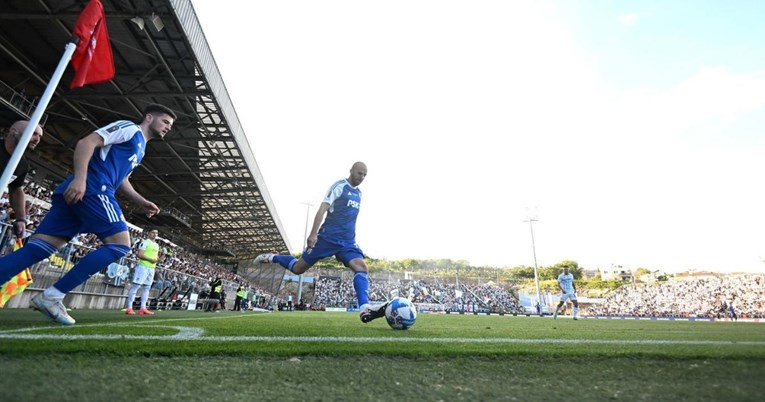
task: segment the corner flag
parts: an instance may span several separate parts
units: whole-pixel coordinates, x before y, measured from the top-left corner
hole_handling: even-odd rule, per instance
[[[28,285],[32,283],[32,276],[29,268],[25,268],[25,269],[12,278],[0,288],[0,308],[3,308],[8,301],[13,297],[23,292]],[[14,247],[14,251],[22,246],[22,239],[18,238]]]
[[[91,0],[80,15],[75,25],[73,33],[79,40],[77,47],[70,61],[75,71],[75,76],[69,88],[73,89],[94,83],[106,82],[114,77],[115,72],[112,52],[107,30],[103,6],[99,0]]]
[[[75,76],[70,88],[76,88],[88,84],[106,81],[114,77],[114,67],[112,54],[106,26],[103,7],[100,0],[91,0],[77,20],[72,37],[66,45],[64,54],[61,59],[37,104],[19,141],[0,178],[0,189],[6,188],[34,132],[71,59],[75,72]]]

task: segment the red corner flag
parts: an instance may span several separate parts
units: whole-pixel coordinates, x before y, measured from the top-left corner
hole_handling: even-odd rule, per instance
[[[73,35],[80,39],[71,61],[76,74],[69,88],[73,89],[89,84],[107,81],[113,78],[115,73],[112,53],[106,25],[103,7],[100,0],[91,0],[79,17],[75,25]]]

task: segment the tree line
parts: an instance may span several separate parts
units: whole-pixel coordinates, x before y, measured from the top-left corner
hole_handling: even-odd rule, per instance
[[[366,262],[371,272],[388,272],[400,275],[408,273],[415,279],[434,278],[444,281],[459,279],[486,282],[490,281],[526,291],[535,291],[534,266],[499,267],[475,266],[464,260],[440,259],[411,259],[393,260],[368,258]],[[557,278],[565,265],[574,276],[578,290],[597,296],[622,285],[622,281],[602,281],[599,275],[589,279],[584,279],[584,269],[575,260],[564,260],[549,266],[537,266],[537,273],[542,291],[557,292]],[[324,259],[318,266],[331,269],[344,270],[343,264],[333,259]]]
[[[366,259],[370,271],[398,273],[402,274],[407,272],[417,275],[441,277],[458,277],[474,279],[496,279],[508,281],[520,281],[528,279],[534,279],[534,266],[503,267],[475,266],[464,260],[440,259],[406,259],[398,260],[376,259]],[[575,279],[583,278],[584,269],[574,260],[564,260],[550,266],[538,266],[537,271],[540,280],[555,280],[562,271],[564,266],[568,266]],[[326,259],[320,263],[320,267],[343,269],[342,264],[335,260]]]

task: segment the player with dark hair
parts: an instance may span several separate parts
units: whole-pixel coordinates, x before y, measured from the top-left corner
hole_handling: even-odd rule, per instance
[[[563,271],[558,277],[557,282],[558,286],[561,291],[560,301],[554,312],[553,318],[557,319],[558,312],[559,310],[567,300],[571,300],[574,306],[573,311],[573,319],[577,321],[578,311],[579,311],[573,274],[569,273],[569,267],[564,265]]]
[[[367,176],[367,166],[362,162],[355,162],[352,167],[348,178],[337,181],[330,187],[315,216],[311,232],[307,239],[307,247],[299,259],[289,255],[262,254],[255,258],[255,263],[277,263],[294,274],[299,275],[305,272],[321,259],[333,256],[354,272],[353,284],[360,310],[361,321],[365,323],[384,316],[386,303],[373,307],[369,305],[368,294],[368,268],[365,262],[363,253],[356,243],[355,236],[356,220],[360,209],[361,191],[358,187]]]
[[[140,304],[139,315],[153,315],[155,314],[147,309],[150,290],[154,280],[156,266],[160,258],[160,247],[156,240],[158,233],[157,229],[148,230],[147,238],[141,241],[136,252],[136,256],[138,260],[134,267],[133,281],[127,297],[127,304],[126,315],[135,315],[136,313],[133,308],[133,305],[138,289],[141,288]]]
[[[54,190],[50,210],[25,246],[17,251],[0,258],[0,283],[4,283],[18,272],[48,257],[78,233],[95,233],[104,245],[85,256],[59,281],[31,300],[31,305],[63,325],[71,325],[76,322],[67,312],[62,302],[65,295],[94,274],[127,254],[130,250],[131,243],[127,225],[115,196],[117,190],[150,217],[160,212],[158,206],[141,195],[133,188],[128,179],[133,170],[143,159],[148,141],[163,138],[170,130],[176,118],[175,112],[165,106],[153,104],[145,107],[141,124],[121,120],[96,130],[78,141],[73,155],[73,173]]]

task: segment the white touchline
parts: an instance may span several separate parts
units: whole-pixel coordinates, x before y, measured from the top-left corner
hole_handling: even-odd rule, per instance
[[[598,339],[567,339],[481,338],[385,337],[340,337],[268,336],[204,336],[203,328],[155,324],[194,320],[198,320],[198,317],[181,318],[156,319],[148,322],[128,322],[124,321],[78,325],[73,327],[55,325],[38,327],[31,327],[0,331],[0,339],[57,340],[111,340],[115,339],[126,340],[176,341],[221,342],[303,342],[324,343],[337,342],[354,343],[395,342],[418,343],[531,344],[591,344],[614,345],[688,345],[711,346],[765,346],[765,341],[727,341],[705,340],[620,340]],[[60,330],[65,332],[84,327],[136,327],[176,329],[177,333],[173,335],[84,334],[41,334],[29,333],[44,330]],[[204,320],[233,319],[242,318],[246,316],[231,316],[209,317]]]
[[[444,338],[394,337],[322,337],[280,336],[204,336],[204,330],[200,328],[176,326],[158,326],[154,322],[129,326],[134,327],[172,328],[178,331],[175,335],[157,335],[97,334],[87,335],[65,334],[36,334],[28,333],[38,330],[51,328],[25,328],[0,333],[0,339],[57,340],[119,340],[186,341],[219,342],[269,342],[360,343],[400,342],[413,343],[445,343],[506,344],[599,344],[622,345],[688,345],[711,346],[765,346],[765,341],[724,341],[702,340],[629,340],[587,339],[533,339],[511,338]],[[93,324],[88,327],[104,326],[109,327],[125,326],[121,324],[113,325]]]

